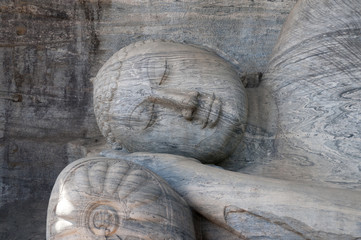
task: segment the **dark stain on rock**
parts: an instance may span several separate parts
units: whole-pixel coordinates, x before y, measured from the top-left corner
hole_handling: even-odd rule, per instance
[[[64,11],[55,9],[48,8],[44,8],[38,7],[38,9],[37,13],[33,13],[33,15],[40,17],[52,18],[55,20],[69,20],[70,18],[68,14]]]
[[[56,15],[56,18],[63,20],[68,20],[69,18],[69,17],[66,12],[62,11],[57,11],[55,17]]]
[[[17,89],[21,88],[25,80],[25,79],[24,75],[20,74],[19,72],[15,72],[14,75],[14,77],[15,85]]]
[[[17,93],[15,94],[13,94],[12,97],[12,101],[15,102],[22,102],[23,98],[21,94]]]
[[[52,8],[53,7],[45,7],[40,5],[25,3],[26,2],[21,2],[14,6],[6,6],[0,7],[0,12],[5,12],[13,14],[21,14],[29,16],[36,18],[53,18],[53,20],[69,20],[70,18],[66,11]]]
[[[87,20],[88,24],[87,29],[89,33],[90,37],[90,50],[91,52],[95,52],[98,50],[100,43],[97,32],[96,31],[96,25],[97,23],[100,19],[102,9],[101,4],[102,3],[98,0],[97,2],[91,2],[84,0],[80,0],[79,2],[82,9],[83,9],[85,18]]]
[[[21,36],[26,34],[27,30],[27,29],[24,25],[20,25],[15,27],[16,33],[18,36]]]
[[[254,88],[258,87],[262,79],[263,75],[263,73],[259,72],[255,73],[247,73],[241,77],[241,80],[245,87],[248,88]]]
[[[97,48],[98,50],[100,44],[100,40],[99,40],[97,35],[93,30],[91,33],[91,42],[92,50],[93,52],[97,51]]]

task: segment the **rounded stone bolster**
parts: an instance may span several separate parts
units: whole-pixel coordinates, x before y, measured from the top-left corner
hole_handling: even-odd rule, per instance
[[[86,158],[75,161],[65,168],[58,177],[51,194],[48,208],[47,223],[47,240],[64,239],[166,239],[195,239],[195,236],[191,212],[186,202],[162,179],[154,173],[136,164],[124,160],[105,158]]]

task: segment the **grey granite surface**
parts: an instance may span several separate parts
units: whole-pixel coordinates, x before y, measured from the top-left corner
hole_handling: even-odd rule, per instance
[[[268,68],[262,79],[260,86],[254,90],[259,93],[253,102],[259,114],[266,112],[269,116],[264,122],[264,118],[256,117],[249,118],[252,131],[248,134],[249,138],[247,146],[253,146],[264,145],[258,150],[260,157],[252,158],[252,151],[243,151],[245,157],[251,160],[247,167],[243,168],[241,172],[284,179],[323,183],[334,187],[361,190],[361,138],[360,117],[361,75],[361,45],[360,36],[361,20],[360,1],[325,0],[324,1],[299,1],[289,16],[283,28],[269,63]],[[252,105],[248,112],[252,113]]]
[[[89,146],[103,141],[95,121],[92,103],[92,85],[89,79],[94,76],[104,62],[119,49],[135,41],[149,39],[165,39],[207,46],[238,61],[242,72],[252,73],[265,71],[268,59],[284,21],[296,0],[216,1],[127,1],[123,0],[105,1],[88,1],[2,0],[0,7],[0,105],[0,239],[45,239],[45,218],[47,200],[56,177],[67,164],[85,154],[81,144]]]

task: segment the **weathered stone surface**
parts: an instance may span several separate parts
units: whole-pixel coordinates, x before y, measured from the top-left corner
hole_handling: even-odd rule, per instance
[[[179,42],[185,42],[212,48],[220,55],[224,53],[239,62],[242,72],[263,72],[266,68],[267,60],[275,43],[282,24],[296,0],[248,0],[206,1],[202,0],[180,1],[127,1],[123,0],[103,1],[88,1],[2,0],[0,4],[0,102],[0,203],[0,239],[45,239],[45,215],[46,207],[41,208],[39,203],[46,204],[51,188],[59,172],[70,162],[84,155],[84,151],[76,149],[79,144],[72,144],[76,141],[94,142],[100,134],[94,117],[92,103],[92,85],[88,79],[94,76],[107,59],[120,49],[136,41],[148,39],[167,39]]]
[[[87,7],[94,12],[94,24],[97,30],[97,38],[99,42],[99,52],[97,56],[101,65],[120,49],[130,44],[141,40],[152,39],[162,39],[210,47],[220,56],[224,53],[237,61],[242,72],[263,72],[266,68],[267,62],[284,20],[296,2],[296,0],[208,0],[188,0],[184,1],[168,0],[157,0],[149,1],[139,0],[135,1],[125,0],[114,0],[112,1],[103,1],[98,9],[96,4],[87,3]]]
[[[209,240],[214,239],[219,239],[236,240],[245,239],[241,237],[243,236],[236,236],[238,235],[231,232],[235,232],[230,229],[231,228],[225,229],[222,225],[222,227],[212,222],[205,218],[200,215],[197,216],[199,217],[194,217],[195,221],[198,221],[198,231],[199,237],[196,239],[205,239]]]
[[[0,233],[0,239],[44,239],[45,234],[46,212],[43,207],[46,208],[52,187],[60,171],[66,166],[68,161],[65,152],[65,144],[61,142],[45,142],[27,139],[19,140],[16,141],[12,140],[5,148],[5,153],[8,157],[2,160],[0,172]]]
[[[101,135],[96,126],[93,110],[87,106],[92,102],[92,86],[89,81],[90,57],[91,42],[87,39],[89,32],[81,3],[74,1],[0,1],[0,146],[0,205],[2,213],[0,219],[0,239],[44,239],[46,218],[44,208],[32,202],[47,204],[51,189],[58,174],[68,163],[66,148],[67,142],[75,138],[88,138]]]
[[[117,151],[108,151],[103,154],[109,157],[129,160],[147,167],[166,180],[188,203],[194,209],[212,222],[224,227],[233,229],[236,236],[245,239],[353,239],[361,238],[361,230],[360,226],[361,220],[361,193],[356,191],[328,188],[321,185],[308,185],[293,181],[287,181],[261,177],[224,170],[220,168],[205,165],[194,159],[167,154],[134,153],[127,155],[117,155]]]
[[[299,1],[286,21],[266,72],[258,89],[254,89],[258,95],[255,99],[251,100],[257,109],[259,115],[266,113],[268,120],[257,116],[250,116],[249,126],[253,127],[253,131],[246,134],[245,149],[248,145],[247,157],[252,163],[240,171],[247,173],[285,179],[292,179],[305,181],[320,182],[338,187],[361,190],[361,137],[360,117],[361,75],[361,45],[360,36],[361,20],[360,1],[347,1],[333,0],[311,1]],[[252,150],[260,152],[253,159]],[[254,106],[250,105],[248,111],[252,114]]]
[[[100,129],[110,142],[119,144],[131,152],[147,152],[168,153],[192,157],[207,163],[218,162],[228,157],[239,144],[243,135],[247,119],[247,98],[244,87],[237,73],[231,65],[212,52],[194,46],[165,41],[153,41],[137,42],[122,49],[112,56],[103,66],[93,81],[94,85],[94,108]]]
[[[246,140],[231,160],[249,159],[253,162],[240,171],[295,181],[289,181],[258,177],[224,170],[199,164],[197,160],[171,155],[142,153],[114,156],[123,159],[128,159],[147,166],[168,181],[188,202],[192,207],[209,220],[225,228],[229,232],[214,231],[223,236],[232,233],[237,237],[243,239],[356,239],[361,237],[360,189],[358,124],[359,120],[357,111],[359,87],[357,83],[361,76],[358,66],[360,62],[357,54],[360,48],[360,25],[361,15],[356,1],[324,0],[326,1],[299,1],[284,27],[267,71],[259,86],[259,79],[255,73],[243,79],[252,83],[248,86],[257,87],[251,91],[250,104],[256,110],[249,117]],[[159,67],[152,68],[158,77],[154,77],[162,85],[164,76],[168,76],[166,59]],[[126,79],[139,75],[154,78],[151,74],[138,74],[131,71],[139,62],[131,62],[132,66],[127,68]],[[147,149],[135,149],[162,153],[161,147],[156,144]],[[357,190],[356,191],[329,187],[329,185]],[[324,183],[317,186],[305,181]],[[104,79],[111,79],[111,75],[103,74]],[[145,69],[154,65],[140,64]],[[117,69],[117,62],[109,65]],[[119,133],[127,132],[120,128]],[[119,139],[119,135],[111,137]]]
[[[122,160],[102,158],[85,158],[76,161],[66,167],[59,176],[54,186],[49,203],[47,221],[47,239],[155,239],[169,239],[186,240],[195,239],[194,229],[191,212],[186,203],[165,181],[150,171],[136,164]]]

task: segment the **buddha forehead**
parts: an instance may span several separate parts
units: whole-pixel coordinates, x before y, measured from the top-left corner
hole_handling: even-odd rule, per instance
[[[224,89],[238,86],[239,82],[237,74],[228,63],[224,61],[212,53],[205,51],[200,51],[197,49],[189,46],[185,48],[181,45],[183,49],[174,48],[162,50],[164,48],[152,49],[155,52],[145,53],[127,58],[122,64],[122,70],[119,76],[119,83],[124,91],[139,93],[151,92],[158,89],[177,89],[181,91],[188,89],[204,92],[214,92],[223,93],[218,89]],[[143,92],[138,90],[143,88]],[[193,49],[198,50],[193,52]]]
[[[144,151],[174,153],[200,158],[212,147],[221,148],[233,139],[235,143],[229,144],[232,149],[239,140],[246,120],[247,110],[247,103],[244,89],[236,71],[225,61],[213,53],[193,46],[168,42],[155,41],[144,43],[137,43],[118,52],[100,70],[94,83],[94,99],[95,111],[99,125],[104,135],[111,135],[113,141],[119,142],[130,151]],[[191,152],[201,152],[194,155]],[[226,152],[230,152],[225,146]]]

